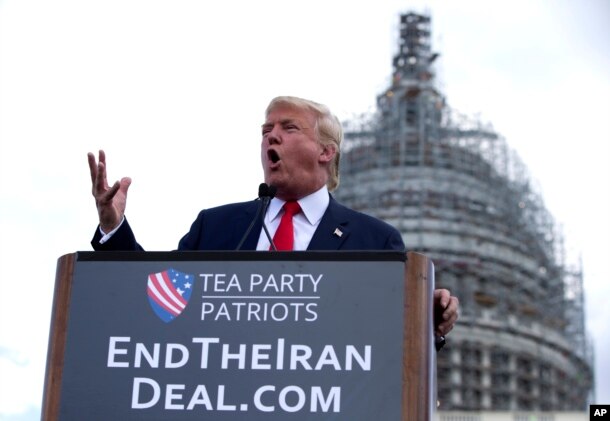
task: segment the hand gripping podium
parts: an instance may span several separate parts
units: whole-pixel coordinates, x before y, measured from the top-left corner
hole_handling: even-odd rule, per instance
[[[433,263],[420,253],[380,252],[80,252],[63,256],[58,261],[48,352],[42,415],[43,420],[365,420],[397,420],[420,421],[433,419],[436,399],[432,304],[434,274]]]

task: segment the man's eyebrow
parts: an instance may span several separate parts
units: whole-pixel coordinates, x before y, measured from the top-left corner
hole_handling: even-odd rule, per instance
[[[282,124],[280,125],[291,124],[297,124],[300,126],[304,125],[299,121],[299,120],[291,118],[286,118],[288,119],[283,119],[278,121],[277,123]],[[276,123],[276,122],[266,122],[261,125],[262,128],[269,127],[273,127]]]

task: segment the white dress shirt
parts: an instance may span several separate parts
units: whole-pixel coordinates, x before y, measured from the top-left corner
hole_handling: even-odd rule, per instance
[[[330,199],[326,185],[319,190],[299,200],[298,201],[302,211],[293,216],[294,236],[294,250],[301,251],[306,250],[322,218],[328,207]],[[270,236],[273,237],[278,227],[284,212],[283,207],[285,201],[277,198],[273,198],[267,210],[264,221],[269,231]],[[256,250],[269,250],[271,244],[262,228]]]

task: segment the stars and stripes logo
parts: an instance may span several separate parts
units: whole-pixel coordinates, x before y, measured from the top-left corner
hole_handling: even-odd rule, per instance
[[[147,288],[147,294],[151,307],[160,319],[167,323],[179,316],[186,307],[191,296],[195,279],[194,275],[183,273],[170,268],[162,272],[150,274],[148,277]]]

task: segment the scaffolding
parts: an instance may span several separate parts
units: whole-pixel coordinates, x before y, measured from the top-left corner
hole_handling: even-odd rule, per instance
[[[461,301],[460,320],[451,336],[451,345],[438,358],[438,391],[441,410],[584,410],[592,398],[593,380],[591,347],[585,334],[582,269],[566,268],[561,232],[532,183],[525,166],[503,137],[490,126],[451,110],[435,86],[433,65],[438,56],[430,47],[430,17],[414,13],[400,15],[398,51],[393,59],[393,72],[390,86],[377,97],[377,112],[346,123],[341,186],[336,197],[351,207],[385,220],[400,230],[408,249],[425,253],[435,261],[437,286],[449,288]]]

